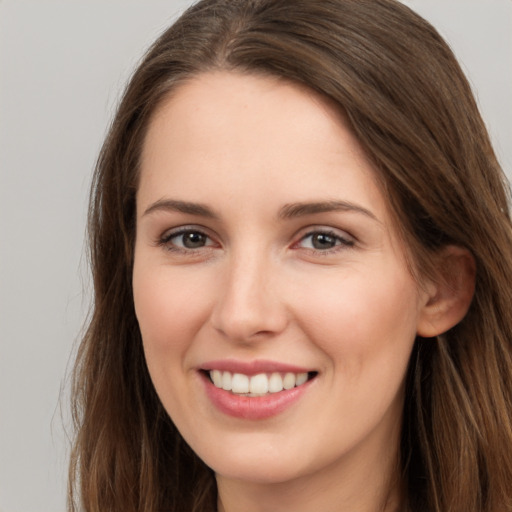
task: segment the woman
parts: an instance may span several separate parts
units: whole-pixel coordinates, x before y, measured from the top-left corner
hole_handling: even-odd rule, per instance
[[[94,310],[77,361],[74,387],[77,434],[71,466],[71,499],[88,511],[326,510],[491,512],[512,510],[512,400],[511,229],[506,185],[469,87],[450,50],[430,25],[394,0],[277,1],[273,0],[206,0],[192,7],[152,46],[128,86],[99,159],[91,196],[90,245],[95,291]]]

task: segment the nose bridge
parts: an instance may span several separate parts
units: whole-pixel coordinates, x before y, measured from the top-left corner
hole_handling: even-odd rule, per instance
[[[231,339],[241,341],[248,341],[257,336],[278,334],[286,325],[286,313],[277,285],[279,269],[266,249],[247,246],[238,250],[233,250],[227,258],[214,311],[212,317],[215,328]]]

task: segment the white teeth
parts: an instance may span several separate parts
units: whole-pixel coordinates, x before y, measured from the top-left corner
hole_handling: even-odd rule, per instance
[[[232,389],[232,377],[230,372],[223,372],[222,375],[222,389],[229,391]]]
[[[283,381],[283,386],[285,390],[291,389],[295,386],[296,382],[296,378],[295,374],[291,373],[286,373],[284,378]]]
[[[269,380],[269,386],[268,384],[269,392],[272,393],[279,392],[283,390],[283,380],[280,374],[278,373],[272,373]]]
[[[249,392],[249,378],[247,375],[236,373],[232,374],[232,385],[231,389],[233,393],[242,394]]]
[[[217,388],[221,388],[227,391],[231,391],[236,394],[248,394],[256,396],[271,393],[275,393],[290,389],[303,384],[308,380],[308,373],[294,373],[288,372],[283,375],[277,372],[270,374],[261,373],[250,377],[244,374],[217,370],[211,370],[209,373],[213,383]]]
[[[218,370],[214,370],[209,373],[212,379],[212,380],[216,387],[221,388],[222,388],[223,378],[222,379],[222,374],[223,373]]]
[[[251,393],[258,394],[266,394],[269,390],[269,380],[265,374],[257,374],[259,375],[252,376],[250,380],[250,384],[249,388]]]
[[[308,379],[308,374],[306,373],[299,373],[301,374],[297,374],[296,381],[296,386],[299,386],[305,383]]]

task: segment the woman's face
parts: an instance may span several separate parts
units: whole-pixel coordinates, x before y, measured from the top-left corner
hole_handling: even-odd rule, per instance
[[[220,72],[206,73],[179,87],[157,112],[150,125],[142,155],[140,185],[137,196],[137,232],[133,278],[134,300],[149,370],[161,402],[190,446],[217,474],[219,481],[233,479],[262,483],[285,482],[304,477],[372,471],[397,455],[406,368],[427,297],[410,275],[396,231],[371,166],[339,112],[322,98],[293,84],[267,77]]]

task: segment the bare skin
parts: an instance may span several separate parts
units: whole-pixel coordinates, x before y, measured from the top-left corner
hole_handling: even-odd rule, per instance
[[[206,73],[179,87],[155,114],[145,141],[137,201],[137,232],[133,279],[135,305],[150,375],[164,407],[192,449],[216,472],[220,512],[384,512],[396,512],[402,496],[397,475],[398,451],[406,369],[416,335],[438,333],[457,320],[457,314],[444,314],[439,302],[444,296],[433,283],[418,283],[409,272],[403,247],[372,168],[339,111],[309,90],[272,78],[218,72]],[[266,366],[289,364],[310,377],[287,407],[248,418],[236,408],[251,399],[214,385],[210,370],[257,366],[270,379]],[[272,401],[267,395],[252,404]]]

